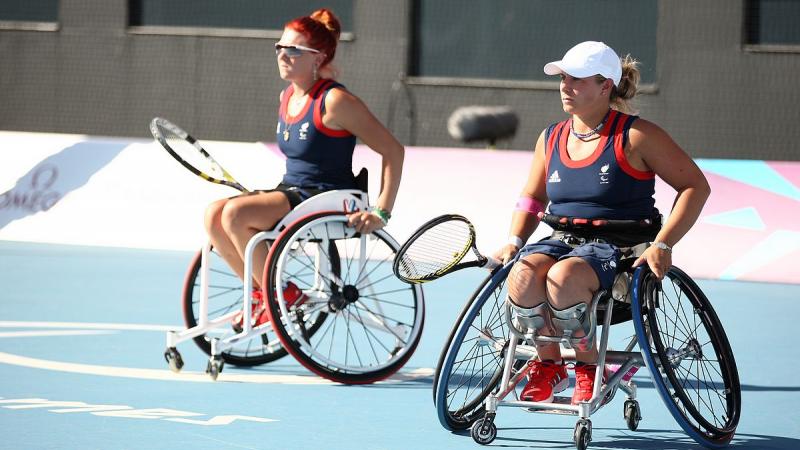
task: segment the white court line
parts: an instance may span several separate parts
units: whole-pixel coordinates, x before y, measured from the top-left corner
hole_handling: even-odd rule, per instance
[[[68,336],[81,335],[94,335],[115,334],[117,331],[105,330],[47,330],[43,331],[24,331],[4,332],[0,332],[0,338],[36,337]]]
[[[18,366],[82,374],[169,381],[213,382],[207,373],[183,371],[179,373],[174,373],[168,370],[120,367],[61,362],[28,357],[0,352],[0,363],[4,363]],[[260,384],[320,385],[328,385],[339,384],[313,375],[303,376],[299,375],[251,374],[228,373],[222,372],[216,382],[236,382]],[[422,368],[409,372],[396,374],[382,383],[393,383],[418,379],[432,376],[434,370],[426,368]]]
[[[98,329],[124,330],[141,331],[165,331],[180,330],[184,328],[183,326],[153,325],[143,324],[98,323],[68,322],[45,322],[23,321],[0,321],[0,328],[39,328]]]
[[[214,382],[207,373],[185,371],[174,373],[166,369],[153,369],[121,367],[53,361],[0,352],[0,363],[41,369],[83,374],[155,380],[201,382]],[[59,330],[47,331],[28,331],[0,333],[0,338],[4,335],[28,336],[39,336],[48,333],[52,335],[83,334],[95,334],[108,333],[112,330],[165,331],[181,329],[181,327],[157,325],[131,324],[56,322],[0,321],[0,328],[63,328],[74,329],[74,331]],[[314,375],[247,374],[224,372],[219,375],[217,382],[227,381],[260,384],[323,385],[339,384]],[[434,371],[429,368],[420,368],[412,371],[398,373],[380,383],[395,383],[431,377]]]

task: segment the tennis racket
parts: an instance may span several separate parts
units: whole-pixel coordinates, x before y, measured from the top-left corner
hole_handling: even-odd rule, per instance
[[[196,175],[210,182],[232,187],[242,192],[250,192],[238,182],[207,152],[197,140],[181,128],[165,119],[156,117],[150,123],[150,131],[154,138],[163,146],[165,150],[187,169]]]
[[[435,218],[422,225],[400,249],[394,260],[393,267],[394,274],[403,281],[414,284],[431,281],[458,270],[471,267],[485,267],[492,270],[502,264],[493,258],[483,256],[476,247],[476,237],[473,225],[464,217],[459,215],[447,214]],[[466,256],[471,253],[474,258],[467,261],[463,261]]]

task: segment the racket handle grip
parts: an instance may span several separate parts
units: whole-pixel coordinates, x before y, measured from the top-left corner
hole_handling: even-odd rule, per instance
[[[492,270],[496,268],[497,267],[502,266],[502,262],[492,257],[486,257],[486,261],[482,267],[488,270]]]

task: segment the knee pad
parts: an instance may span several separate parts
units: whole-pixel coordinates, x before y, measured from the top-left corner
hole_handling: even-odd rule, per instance
[[[632,301],[631,296],[632,295],[631,288],[632,274],[625,272],[617,274],[612,285],[611,294],[615,301],[631,304]]]
[[[553,322],[556,327],[564,333],[565,337],[570,338],[575,332],[579,330],[583,331],[584,336],[588,337],[591,330],[591,313],[589,310],[589,305],[585,303],[580,303],[561,310],[553,310]],[[586,342],[580,341],[578,346],[587,348],[591,342],[589,339],[585,339]]]
[[[510,317],[511,321],[515,319],[522,331],[539,330],[551,325],[551,309],[546,301],[532,308],[526,308],[516,305],[508,298],[511,314],[515,317]]]

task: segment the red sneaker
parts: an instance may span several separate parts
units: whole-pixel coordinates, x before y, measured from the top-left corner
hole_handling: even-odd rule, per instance
[[[287,282],[283,289],[283,294],[286,305],[288,309],[295,305],[300,305],[304,303],[309,298],[300,288],[290,281],[291,282]]]
[[[252,299],[252,308],[251,315],[253,319],[253,327],[261,325],[269,321],[267,310],[266,299],[264,299],[263,294],[261,290],[253,290],[251,295]],[[291,308],[295,304],[300,305],[309,298],[293,283],[289,281],[284,288],[283,293],[287,308]],[[239,333],[243,330],[242,313],[238,312],[232,320],[232,326],[235,332]]]
[[[571,402],[572,405],[576,405],[581,402],[585,402],[591,400],[593,393],[595,376],[597,368],[597,366],[592,364],[575,365],[575,373],[576,383]],[[602,382],[603,380],[604,384],[608,377],[608,371],[604,371]],[[608,402],[613,395],[608,395],[604,403]]]
[[[251,297],[252,300],[251,305],[251,316],[254,320],[254,326],[264,323],[268,320],[266,310],[266,303],[263,297],[263,294],[261,290],[252,290]],[[239,334],[243,329],[243,316],[242,312],[238,312],[232,319],[232,328]]]
[[[569,384],[567,373],[564,365],[551,362],[529,361],[528,364],[531,368],[528,377],[528,381],[522,390],[519,398],[524,401],[543,402],[551,402],[554,398],[554,394],[565,390]]]

